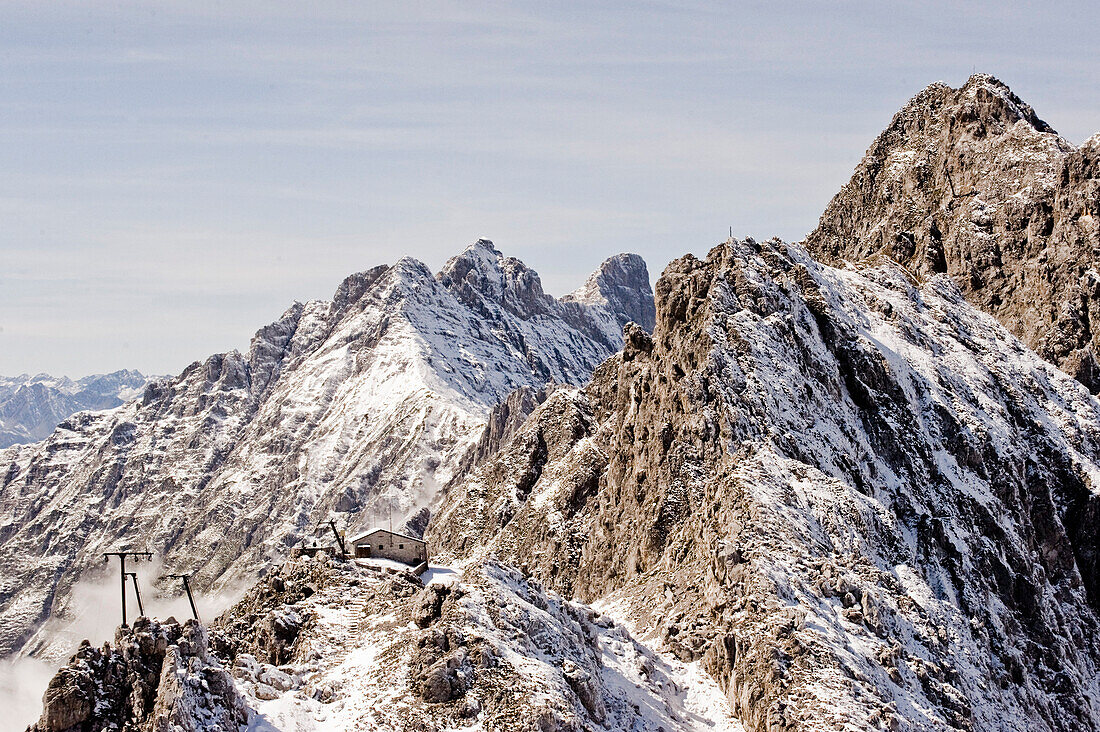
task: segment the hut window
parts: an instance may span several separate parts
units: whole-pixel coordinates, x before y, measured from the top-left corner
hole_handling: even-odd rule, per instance
[[[404,549],[404,545],[403,544],[399,544],[399,549]]]

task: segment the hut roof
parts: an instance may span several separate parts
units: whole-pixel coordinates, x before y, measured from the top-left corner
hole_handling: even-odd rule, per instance
[[[379,527],[373,528],[353,538],[351,543],[356,543],[373,535],[380,532],[384,532],[407,540],[423,544],[427,544],[424,540],[404,534]]]

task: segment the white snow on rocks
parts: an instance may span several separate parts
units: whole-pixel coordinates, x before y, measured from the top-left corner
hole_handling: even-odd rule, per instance
[[[429,537],[457,557],[494,558],[522,567],[545,584],[593,601],[615,598],[615,608],[685,663],[703,661],[746,726],[858,730],[867,728],[1053,730],[1100,728],[1096,539],[1100,452],[1100,404],[1085,387],[1029,350],[994,319],[969,306],[948,276],[920,280],[885,258],[846,270],[819,265],[798,244],[747,241],[719,245],[704,262],[689,256],[670,265],[658,286],[660,319],[652,339],[640,338],[602,367],[585,391],[563,390],[538,408],[509,444],[464,481],[429,529]]]
[[[417,625],[408,615],[419,596],[393,602],[378,599],[386,576],[352,565],[345,570],[355,574],[355,583],[324,589],[297,605],[313,619],[290,664],[277,668],[242,653],[232,669],[239,687],[254,711],[249,727],[253,732],[316,730],[472,730],[558,728],[648,732],[682,730],[741,732],[716,684],[695,664],[685,664],[657,653],[635,639],[625,626],[582,604],[566,601],[499,564],[473,566],[449,583],[441,618]],[[459,691],[428,701],[414,658],[430,636],[451,638],[447,656],[437,665],[461,679]]]

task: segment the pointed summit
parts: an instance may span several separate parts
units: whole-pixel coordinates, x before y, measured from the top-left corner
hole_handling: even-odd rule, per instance
[[[1100,323],[1091,323],[1090,313],[1100,312],[1100,288],[1093,273],[1098,268],[1100,192],[1091,181],[1098,150],[1088,143],[1076,151],[1001,81],[988,74],[974,74],[958,90],[937,81],[919,93],[900,110],[873,143],[847,183],[832,200],[805,244],[824,263],[856,262],[883,255],[899,262],[920,278],[943,273],[950,275],[972,304],[994,316],[1031,347],[1098,393],[1100,389]]]
[[[544,292],[539,275],[518,259],[502,254],[488,239],[479,239],[447,262],[437,276],[439,282],[466,305],[488,317],[496,310],[501,309],[525,321],[540,317],[552,316],[565,318],[571,325],[603,341],[614,351],[621,347],[621,329],[626,323],[634,321],[651,331],[654,320],[653,295],[645,262],[639,255],[624,253],[608,258],[587,279],[583,286],[558,300]]]
[[[990,74],[978,73],[973,75],[957,90],[942,82],[934,82],[911,99],[895,116],[890,126],[882,135],[890,136],[892,132],[917,131],[930,115],[946,120],[951,127],[963,126],[976,139],[991,134],[1001,134],[1018,121],[1023,121],[1039,132],[1057,134],[1048,124],[1037,116],[1032,107],[1015,94],[1006,84]]]
[[[655,312],[653,296],[646,264],[641,256],[631,253],[620,253],[605,260],[596,271],[591,274],[582,287],[567,295],[562,299],[590,305],[601,305],[622,316],[618,324],[620,329],[628,322],[635,322],[651,333],[655,322]]]
[[[552,299],[544,293],[539,276],[521,261],[504,255],[487,239],[479,239],[446,263],[438,276],[439,281],[465,304],[480,311],[497,305],[525,320],[552,310]]]
[[[439,273],[439,279],[444,282],[449,280],[457,282],[462,281],[476,282],[479,278],[489,280],[486,284],[498,282],[501,270],[501,262],[505,257],[495,246],[491,240],[482,238],[469,245],[459,254],[450,258]]]
[[[505,257],[495,246],[491,240],[482,238],[467,246],[461,253],[450,258],[439,273],[439,280],[444,281],[475,281],[480,278],[487,278],[490,282],[499,280],[501,269],[501,262]]]

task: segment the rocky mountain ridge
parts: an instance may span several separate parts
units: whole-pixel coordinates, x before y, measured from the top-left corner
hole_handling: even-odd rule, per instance
[[[1099,330],[1094,325],[1100,301],[1100,133],[1076,148],[1061,137],[1003,83],[989,75],[976,74],[957,90],[939,82],[926,88],[897,113],[885,131],[872,144],[850,180],[832,200],[805,244],[813,255],[825,263],[855,262],[876,256],[892,257],[919,278],[947,272],[973,305],[995,317],[1033,349],[1088,386],[1093,393],[1100,391]]]
[[[842,270],[818,264],[798,245],[747,240],[716,247],[704,261],[687,255],[669,266],[656,286],[658,320],[653,334],[627,326],[624,351],[600,366],[588,387],[551,394],[505,447],[447,495],[429,529],[428,540],[459,558],[491,558],[517,566],[563,595],[617,608],[686,661],[701,661],[722,687],[747,729],[1079,730],[1100,728],[1096,521],[1100,507],[1100,405],[1085,388],[1039,358],[992,319],[973,309],[946,274],[919,281],[889,262]]]
[[[595,366],[612,353],[624,322],[648,316],[643,302],[652,295],[645,265],[635,254],[610,258],[578,296],[557,300],[542,292],[539,276],[483,239],[449,261],[438,275],[410,258],[347,277],[330,302],[295,303],[278,321],[257,331],[247,354],[229,352],[193,364],[177,377],[150,385],[140,399],[109,412],[76,414],[41,444],[0,451],[0,652],[67,653],[48,632],[32,636],[45,618],[63,614],[70,587],[85,570],[102,568],[101,553],[127,541],[157,553],[173,570],[194,572],[199,591],[249,580],[335,514],[350,530],[389,514],[397,519],[423,505],[467,464],[466,455],[478,440],[492,407],[519,387],[585,383]]]
[[[40,721],[28,728],[29,732],[49,732],[119,730],[130,732],[167,732],[175,730],[202,730],[206,732],[238,732],[248,721],[248,710],[230,675],[210,653],[207,629],[192,619],[180,625],[173,617],[161,622],[141,617],[131,627],[119,627],[113,642],[97,649],[85,641],[70,660],[51,681],[43,698],[44,710]]]
[[[491,562],[456,571],[436,568],[422,579],[409,572],[364,561],[332,562],[323,551],[314,558],[298,557],[275,568],[207,628],[190,621],[183,625],[140,618],[133,629],[120,628],[114,647],[83,646],[49,686],[42,718],[31,732],[62,732],[72,729],[161,729],[236,730],[239,723],[255,730],[326,730],[381,729],[412,732],[441,732],[454,729],[587,731],[607,728],[649,732],[682,728],[744,732],[726,710],[719,688],[699,668],[651,651],[606,613],[564,599],[511,569]]]
[[[473,728],[500,730],[555,729],[563,732],[602,729],[629,729],[646,732],[696,726],[722,732],[740,732],[740,725],[722,710],[721,692],[698,671],[651,652],[609,616],[549,592],[511,568],[492,563],[473,565],[460,572],[435,569],[421,580],[410,574],[360,563],[327,563],[323,561],[289,563],[221,617],[212,632],[233,659],[233,670],[255,715],[278,729],[383,729],[416,731]],[[276,638],[269,628],[288,628]]]

